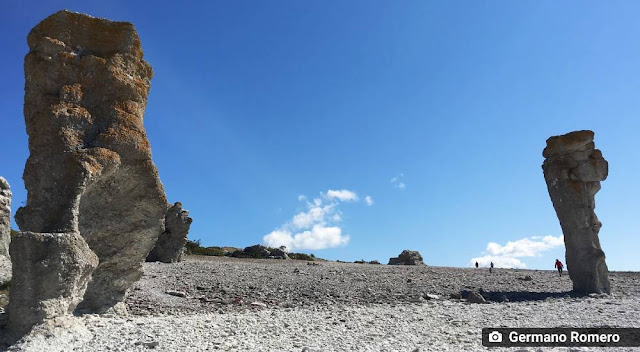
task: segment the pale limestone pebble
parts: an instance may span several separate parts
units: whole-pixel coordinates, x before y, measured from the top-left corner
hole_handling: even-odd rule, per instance
[[[615,300],[616,304],[608,304],[612,299],[540,302],[473,305],[452,301],[429,301],[423,304],[409,305],[374,305],[370,307],[330,306],[319,308],[298,308],[290,310],[265,310],[226,314],[200,314],[177,316],[139,317],[141,316],[104,318],[89,316],[79,318],[93,336],[89,339],[79,339],[72,344],[67,337],[60,342],[56,336],[47,341],[52,351],[61,350],[58,346],[79,351],[139,351],[153,344],[157,350],[180,351],[218,350],[261,351],[473,351],[484,350],[481,345],[481,328],[486,327],[556,327],[561,315],[564,324],[576,327],[585,327],[607,325],[613,326],[640,327],[640,322],[633,318],[640,306],[640,300],[632,299]],[[570,351],[608,351],[608,349],[584,348]],[[545,350],[567,351],[571,349],[558,348]],[[514,349],[491,349],[498,351],[514,351]],[[635,349],[616,349],[616,351],[631,351]],[[530,352],[537,349],[522,349]],[[623,315],[617,310],[625,310]]]

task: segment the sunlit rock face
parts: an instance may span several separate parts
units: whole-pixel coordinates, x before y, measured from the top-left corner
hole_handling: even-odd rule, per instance
[[[30,150],[23,177],[28,194],[26,206],[17,210],[16,221],[22,231],[41,233],[79,233],[99,259],[99,265],[93,273],[78,309],[91,312],[120,311],[128,289],[142,276],[142,263],[163,231],[167,200],[155,166],[152,161],[150,146],[142,123],[153,70],[144,59],[139,39],[133,24],[125,22],[114,22],[68,11],[60,11],[47,18],[34,27],[28,35],[29,52],[25,58],[25,102],[24,111]]]
[[[605,260],[605,255],[601,248],[598,235],[602,225],[595,213],[595,195],[601,188],[600,181],[605,180],[608,174],[608,163],[602,156],[601,151],[595,148],[593,131],[578,131],[549,138],[543,153],[545,160],[542,166],[547,187],[562,228],[566,249],[566,264],[575,291],[590,293],[610,293],[610,284],[608,278],[608,270]]]

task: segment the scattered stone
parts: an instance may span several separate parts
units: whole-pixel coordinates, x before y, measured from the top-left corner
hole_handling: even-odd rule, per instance
[[[184,251],[185,244],[187,243],[187,237],[192,220],[187,210],[183,210],[181,202],[177,202],[167,210],[165,217],[165,229],[158,239],[155,246],[146,259],[147,262],[159,261],[166,263],[173,263],[181,261]]]
[[[260,302],[255,301],[257,302],[253,302],[249,305],[256,307],[260,307],[265,308],[268,306],[264,303]]]
[[[181,298],[187,297],[187,294],[185,292],[173,290],[167,290],[165,293],[169,295],[175,296],[178,297],[183,297]]]
[[[388,265],[424,265],[423,259],[418,251],[404,250],[398,257],[394,257],[390,258]]]
[[[9,315],[9,327],[12,332],[19,335],[26,333],[35,325],[41,323],[50,318],[55,318],[71,314],[82,299],[92,273],[98,265],[98,258],[79,234],[75,233],[42,233],[20,232],[14,236],[10,245],[10,249],[13,266],[13,276],[10,289],[10,298],[8,307]]]
[[[92,275],[79,310],[85,312],[124,311],[123,301],[129,289],[142,275],[141,265],[163,231],[167,201],[156,168],[151,159],[151,150],[142,121],[152,74],[151,66],[143,59],[140,41],[133,25],[127,22],[114,22],[68,11],[60,11],[48,17],[33,28],[28,36],[29,53],[25,56],[25,116],[30,151],[23,177],[28,194],[26,205],[18,209],[15,218],[20,230],[41,233],[79,233],[99,258],[99,265]]]
[[[519,277],[518,280],[527,281],[531,281],[534,279],[531,276],[527,275],[523,277]]]
[[[595,148],[593,131],[584,130],[552,137],[547,140],[547,145],[543,152],[545,159],[542,167],[549,194],[563,230],[566,253],[567,270],[572,281],[574,291],[588,293],[607,293],[611,292],[604,252],[601,248],[598,234],[602,225],[595,213],[595,194],[601,189],[600,182],[606,179],[608,174],[608,163],[602,156],[601,151]]]
[[[9,184],[6,179],[0,176],[0,256],[9,257],[9,244],[11,240],[11,229],[10,225],[11,207],[10,209],[12,195]]]
[[[440,296],[435,294],[426,293],[422,295],[425,300],[436,300],[440,299]]]
[[[471,291],[466,299],[468,303],[486,303],[486,301],[484,297],[478,292],[474,291]]]

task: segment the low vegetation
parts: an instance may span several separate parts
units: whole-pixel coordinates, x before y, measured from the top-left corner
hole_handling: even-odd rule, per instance
[[[201,246],[201,242],[199,238],[198,240],[188,240],[185,246],[186,254],[194,255],[215,256],[224,256],[242,258],[265,259],[270,257],[264,254],[267,253],[272,253],[280,249],[256,245],[242,249],[229,247],[221,247],[215,246],[205,247]],[[287,253],[288,257],[295,260],[312,261],[321,260],[313,254],[297,253]]]

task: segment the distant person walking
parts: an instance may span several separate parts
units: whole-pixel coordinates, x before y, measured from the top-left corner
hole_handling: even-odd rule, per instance
[[[492,273],[492,269],[494,268],[494,264],[492,261],[490,264],[490,271],[489,269],[490,273]]]
[[[478,268],[479,267],[479,263],[477,262],[475,262],[475,267]]]
[[[557,269],[561,278],[563,270],[563,265],[561,261],[558,259],[556,259],[555,265],[555,269],[556,267]]]

